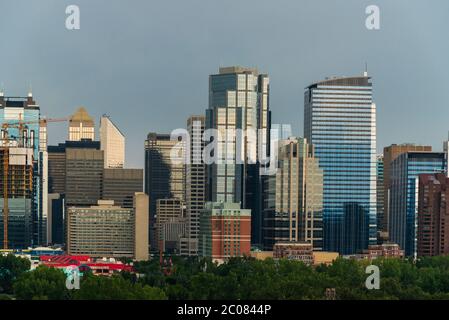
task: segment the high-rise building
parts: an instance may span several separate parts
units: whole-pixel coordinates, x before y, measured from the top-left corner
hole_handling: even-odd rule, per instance
[[[101,198],[104,199],[113,200],[116,205],[126,208],[133,208],[133,198],[135,193],[143,192],[143,169],[122,169],[118,168],[116,169],[103,169],[102,183]]]
[[[262,230],[263,210],[261,164],[269,154],[269,133],[270,125],[269,96],[269,77],[265,74],[259,74],[256,69],[234,66],[219,69],[219,74],[210,75],[209,82],[209,106],[206,112],[206,129],[216,129],[220,135],[214,142],[216,146],[214,156],[217,161],[207,166],[207,200],[213,202],[226,202],[241,203],[242,208],[251,209],[252,215],[252,244],[258,246],[262,245]],[[236,132],[240,129],[246,135],[246,139],[240,139]]]
[[[33,148],[14,147],[6,148],[2,146],[0,149],[0,175],[1,179],[0,188],[0,206],[1,210],[0,221],[0,242],[1,248],[17,249],[22,248],[26,248],[33,244],[34,210],[35,201],[33,188],[34,174],[34,169]],[[5,221],[7,226],[7,244],[5,247],[4,236]],[[5,180],[8,194],[6,206],[4,196]],[[8,172],[5,174],[4,166],[8,162]],[[5,219],[4,209],[8,213]]]
[[[407,143],[405,144],[393,144],[384,148],[384,163],[383,167],[384,175],[383,185],[384,193],[384,203],[382,227],[382,232],[386,234],[385,237],[389,238],[388,232],[389,230],[389,212],[391,192],[391,165],[394,160],[400,155],[406,152],[432,152],[432,146],[424,146]]]
[[[206,198],[206,169],[202,155],[204,147],[204,142],[202,138],[204,132],[205,120],[205,116],[190,116],[187,121],[187,128],[190,138],[188,151],[190,151],[189,158],[189,162],[186,166],[186,208],[187,230],[187,237],[184,239],[186,251],[180,253],[191,256],[196,256],[198,252],[199,221],[201,212],[203,210]]]
[[[103,172],[103,166],[104,162],[103,151],[91,148],[66,148],[66,184],[65,197],[67,206],[82,206],[95,205],[100,198],[101,200],[101,192]]]
[[[250,256],[251,242],[251,210],[247,209],[241,209],[239,203],[207,202],[200,219],[199,255],[203,257],[209,257],[215,260],[224,260],[233,257],[246,256]]]
[[[40,108],[34,99],[30,91],[26,97],[6,97],[0,89],[0,123],[2,126],[0,138],[0,147],[12,146],[32,149],[32,156],[33,178],[32,183],[27,186],[31,192],[31,218],[30,222],[32,227],[25,229],[31,234],[27,234],[22,244],[29,243],[26,245],[45,243],[47,212],[47,161],[46,138],[46,126],[41,126],[40,115]],[[4,140],[8,134],[9,139],[15,140],[5,144]],[[21,212],[26,215],[27,209]]]
[[[385,219],[384,218],[384,201],[385,196],[384,189],[384,158],[382,154],[377,156],[376,168],[377,182],[376,193],[377,215],[377,228],[378,242],[384,242],[387,238],[385,231],[384,223]]]
[[[376,215],[376,108],[372,96],[372,84],[368,75],[361,76],[332,78],[312,84],[305,89],[304,127],[305,139],[315,147],[315,154],[324,173],[323,206],[324,240],[324,250],[329,251],[337,251],[342,254],[352,254],[367,248],[369,244],[377,244]]]
[[[95,126],[93,118],[89,115],[87,111],[84,107],[80,107],[70,118],[69,123],[69,128],[68,141],[80,141],[84,139],[95,141]]]
[[[57,146],[48,146],[48,190],[49,194],[54,193],[61,194],[65,194],[66,186],[65,187],[66,177],[65,178],[66,170],[66,153],[65,155],[66,145],[64,144],[60,144]]]
[[[390,169],[390,177],[391,181],[390,188],[389,223],[389,240],[398,244],[405,252],[405,256],[416,256],[417,229],[416,227],[418,216],[418,200],[419,174],[430,174],[444,172],[446,165],[445,153],[440,152],[408,152],[400,154],[391,164]]]
[[[148,196],[142,193],[135,194],[135,203],[134,208],[123,208],[119,206],[115,206],[113,200],[99,200],[97,205],[86,207],[68,207],[67,212],[67,251],[69,255],[87,255],[96,257],[132,258],[138,260],[148,260]]]
[[[183,159],[185,150],[181,142],[177,140],[171,140],[170,134],[165,134],[149,133],[145,142],[145,193],[149,195],[150,201],[150,241],[150,245],[152,249],[157,249],[157,239],[155,227],[156,217],[156,204],[158,199],[176,198],[185,201],[185,167]],[[176,146],[180,146],[178,154],[172,151]]]
[[[123,168],[125,161],[125,137],[115,124],[111,121],[109,117],[105,115],[103,115],[100,120],[100,138],[101,148],[104,152],[104,164],[105,168]]]
[[[305,138],[291,138],[279,141],[278,163],[279,167],[275,175],[268,176],[266,180],[266,196],[264,200],[264,226],[263,230],[265,250],[273,250],[273,246],[279,242],[309,242],[315,250],[322,250],[323,244],[322,210],[323,202],[323,172],[319,167],[318,160],[314,156],[313,146],[308,144]]]
[[[418,203],[417,226],[417,256],[436,256],[449,254],[449,178],[443,173],[435,174],[423,174],[419,176],[419,190]]]

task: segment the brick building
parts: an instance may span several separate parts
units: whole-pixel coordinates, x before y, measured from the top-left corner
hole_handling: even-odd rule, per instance
[[[449,199],[449,178],[443,173],[435,174],[422,174],[419,178],[418,216],[417,247],[417,252],[418,256],[432,256],[449,254],[449,202],[446,200]]]
[[[251,209],[241,209],[239,203],[219,202],[207,202],[200,219],[200,226],[199,249],[200,256],[206,257],[210,257],[215,260],[224,260],[232,257],[245,256],[250,256],[250,252],[251,246],[250,242],[251,238]]]

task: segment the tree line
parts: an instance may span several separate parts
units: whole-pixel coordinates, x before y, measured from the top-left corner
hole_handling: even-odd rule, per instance
[[[134,266],[137,274],[123,272],[109,277],[95,276],[88,272],[82,275],[79,290],[68,290],[65,285],[66,276],[62,270],[41,266],[30,272],[30,262],[26,259],[9,255],[0,257],[0,299],[42,299],[59,300],[63,299],[84,300],[127,300],[163,300],[167,299],[178,300],[201,299],[254,300],[270,299],[293,300],[328,299],[326,291],[334,291],[332,298],[343,300],[388,299],[398,300],[423,299],[449,299],[449,256],[422,258],[415,262],[407,259],[378,259],[371,261],[364,260],[360,261],[340,258],[330,265],[308,266],[299,261],[266,259],[262,261],[251,258],[234,258],[225,263],[219,265],[208,259],[173,257],[173,265],[170,274],[161,269],[158,259],[142,262],[136,262]],[[368,290],[364,284],[368,276],[365,272],[366,267],[371,264],[378,266],[380,271],[380,290]]]

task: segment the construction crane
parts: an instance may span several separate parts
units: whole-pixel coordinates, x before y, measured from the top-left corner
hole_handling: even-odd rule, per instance
[[[9,151],[11,142],[17,142],[18,147],[23,146],[23,131],[31,124],[38,124],[41,126],[45,126],[49,123],[58,122],[64,122],[69,120],[69,118],[45,118],[34,121],[21,121],[21,115],[19,115],[19,120],[14,122],[7,122],[1,124],[2,132],[2,136],[0,136],[0,150],[3,150],[3,249],[8,250],[8,241],[9,205],[8,201],[9,195],[8,189],[9,187],[8,183],[9,175]],[[10,137],[8,131],[9,128],[17,128],[19,132],[19,137]]]

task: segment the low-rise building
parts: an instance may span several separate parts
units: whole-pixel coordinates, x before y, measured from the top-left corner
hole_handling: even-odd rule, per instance
[[[291,260],[301,261],[308,265],[313,265],[313,244],[306,242],[279,242],[274,244],[273,251],[273,257],[277,259],[284,258]]]
[[[404,252],[398,244],[392,243],[386,243],[379,245],[371,245],[365,250],[361,253],[358,254],[345,256],[347,258],[360,260],[364,259],[371,260],[378,258],[402,258],[405,256]]]

